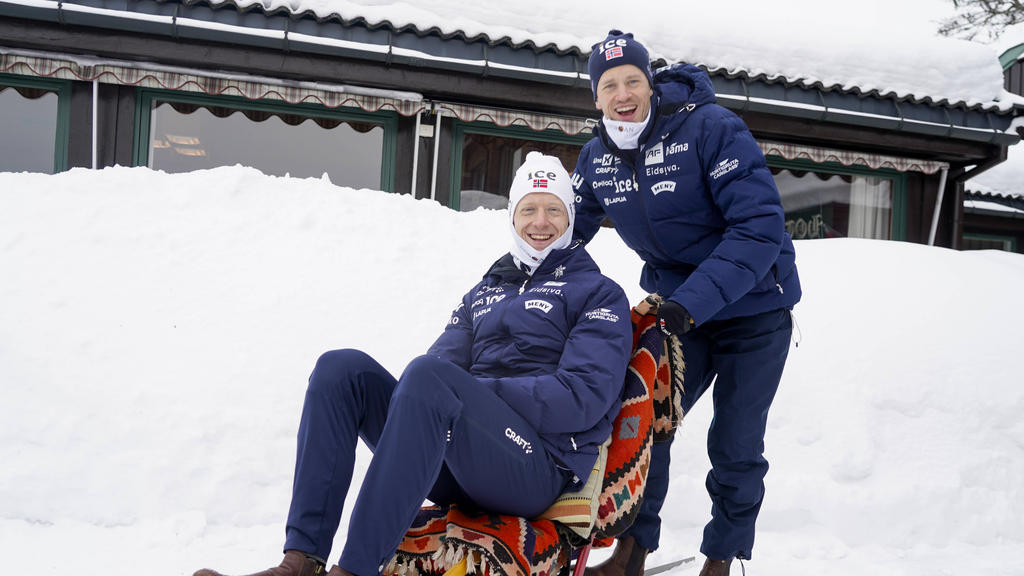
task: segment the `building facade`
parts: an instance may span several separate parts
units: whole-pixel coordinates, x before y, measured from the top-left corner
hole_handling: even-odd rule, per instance
[[[327,17],[218,0],[0,2],[0,170],[55,172],[77,167],[146,166],[172,173],[242,163],[274,175],[329,177],[334,184],[431,198],[456,210],[503,206],[514,170],[531,149],[559,156],[570,171],[597,115],[586,74],[587,52],[493,38],[369,21],[360,14]],[[744,118],[765,153],[783,199],[789,231],[796,240],[844,236],[908,241],[960,248],[971,234],[964,208],[964,182],[1003,161],[1020,136],[1011,126],[1024,109],[1006,109],[821,86],[727,70],[709,70],[720,103]]]

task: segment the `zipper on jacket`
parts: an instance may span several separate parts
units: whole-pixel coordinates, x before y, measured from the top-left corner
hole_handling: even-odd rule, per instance
[[[780,294],[784,294],[784,291],[779,281],[778,271],[778,267],[777,263],[772,265],[772,269],[777,289]]]

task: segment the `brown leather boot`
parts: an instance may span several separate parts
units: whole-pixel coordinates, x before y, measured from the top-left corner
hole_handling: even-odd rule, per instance
[[[700,576],[729,576],[730,566],[732,559],[722,560],[707,558],[707,559],[699,575]]]
[[[617,540],[615,549],[611,557],[605,561],[593,567],[589,567],[584,571],[585,576],[642,576],[646,557],[649,551],[638,545],[633,537],[626,536]]]
[[[325,572],[324,565],[316,559],[296,550],[288,550],[285,555],[280,565],[266,570],[249,575],[250,576],[324,576]],[[202,569],[195,572],[192,576],[224,576],[220,573],[210,569]]]

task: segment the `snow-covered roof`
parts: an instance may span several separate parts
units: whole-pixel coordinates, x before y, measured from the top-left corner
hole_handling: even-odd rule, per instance
[[[198,0],[215,6],[234,5],[243,10],[261,10],[271,13],[284,12],[376,28],[380,27],[522,47],[584,54],[613,27],[632,32],[648,47],[653,58],[700,64],[715,72],[814,87],[943,104],[1007,108],[1024,100],[1003,90],[1003,77],[995,47],[936,35],[939,19],[952,13],[944,0],[825,2],[810,0],[779,0],[770,3],[747,0],[723,0],[713,3],[661,1],[637,10],[622,10],[623,4],[606,0],[520,0],[516,2],[485,0],[469,3],[459,0]]]
[[[965,190],[976,199],[984,198],[1005,204],[1011,204],[1019,208],[1024,208],[1024,146],[1018,144],[1008,148],[1008,155],[1007,160],[965,182]]]

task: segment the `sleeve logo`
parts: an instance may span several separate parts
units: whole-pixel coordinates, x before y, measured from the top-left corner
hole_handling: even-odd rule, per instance
[[[611,322],[619,322],[619,316],[606,308],[599,308],[586,313],[585,318],[592,320],[601,320]]]
[[[717,179],[732,171],[738,167],[739,163],[738,159],[727,159],[718,163],[709,175],[714,179]]]

